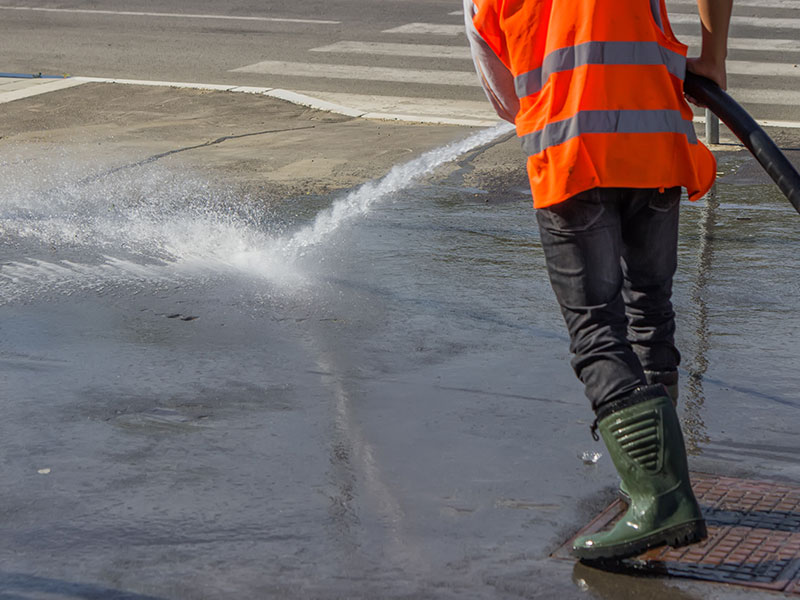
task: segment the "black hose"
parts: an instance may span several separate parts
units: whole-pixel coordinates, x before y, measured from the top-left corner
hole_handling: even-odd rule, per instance
[[[707,106],[743,143],[774,181],[796,210],[800,213],[800,174],[767,134],[743,108],[714,82],[706,78],[687,71],[684,84],[684,91],[695,99]]]

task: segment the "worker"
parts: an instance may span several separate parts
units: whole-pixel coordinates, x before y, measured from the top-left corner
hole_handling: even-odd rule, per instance
[[[690,484],[685,447],[676,409],[680,355],[674,343],[675,318],[671,302],[672,280],[676,269],[679,202],[684,187],[690,200],[697,200],[711,188],[716,174],[716,159],[695,135],[692,112],[682,91],[686,68],[726,87],[725,61],[732,0],[697,0],[703,40],[700,57],[686,60],[687,47],[672,33],[664,0],[464,0],[465,20],[474,62],[487,96],[500,117],[514,124],[528,158],[527,167],[549,277],[567,326],[573,367],[595,412],[592,435],[599,431],[621,479],[620,489],[630,502],[626,513],[611,530],[576,538],[572,553],[584,560],[621,559],[664,544],[680,546],[706,538],[705,523]]]

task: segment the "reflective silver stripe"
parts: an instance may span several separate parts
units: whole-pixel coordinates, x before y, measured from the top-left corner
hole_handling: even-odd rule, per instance
[[[664,27],[661,16],[661,7],[660,0],[650,0],[651,7],[651,11],[654,19],[660,29],[664,32]]]
[[[661,133],[666,132],[684,134],[690,144],[697,144],[697,139],[692,121],[683,120],[679,110],[596,110],[579,112],[574,117],[548,124],[545,128],[522,136],[522,145],[528,155],[535,155],[550,147],[558,145],[582,134],[597,133]]]
[[[684,79],[686,60],[683,55],[662,46],[656,42],[589,42],[556,50],[547,55],[541,67],[519,75],[515,77],[515,91],[520,99],[539,92],[552,73],[571,70],[579,66],[590,64],[617,65],[664,65],[670,73],[682,80]]]

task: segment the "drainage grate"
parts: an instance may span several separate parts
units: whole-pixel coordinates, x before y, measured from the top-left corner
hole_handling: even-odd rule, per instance
[[[666,547],[658,548],[614,565],[615,569],[698,579],[779,591],[800,596],[800,487],[773,482],[745,480],[695,473],[692,477],[694,491],[701,505],[708,527],[708,538],[700,543],[677,549]],[[627,507],[618,499],[575,536],[606,529],[623,515]],[[572,538],[552,556],[572,559],[570,552]]]

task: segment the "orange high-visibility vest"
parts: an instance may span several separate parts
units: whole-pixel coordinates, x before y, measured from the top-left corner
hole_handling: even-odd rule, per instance
[[[711,188],[717,171],[714,156],[696,137],[692,121],[693,114],[683,95],[687,47],[678,41],[670,28],[664,0],[474,0],[474,28],[513,76],[520,107],[515,120],[517,132],[528,155],[528,172],[536,208],[548,206],[562,201],[582,191],[596,187],[654,188],[685,187],[691,200],[699,199]]]

